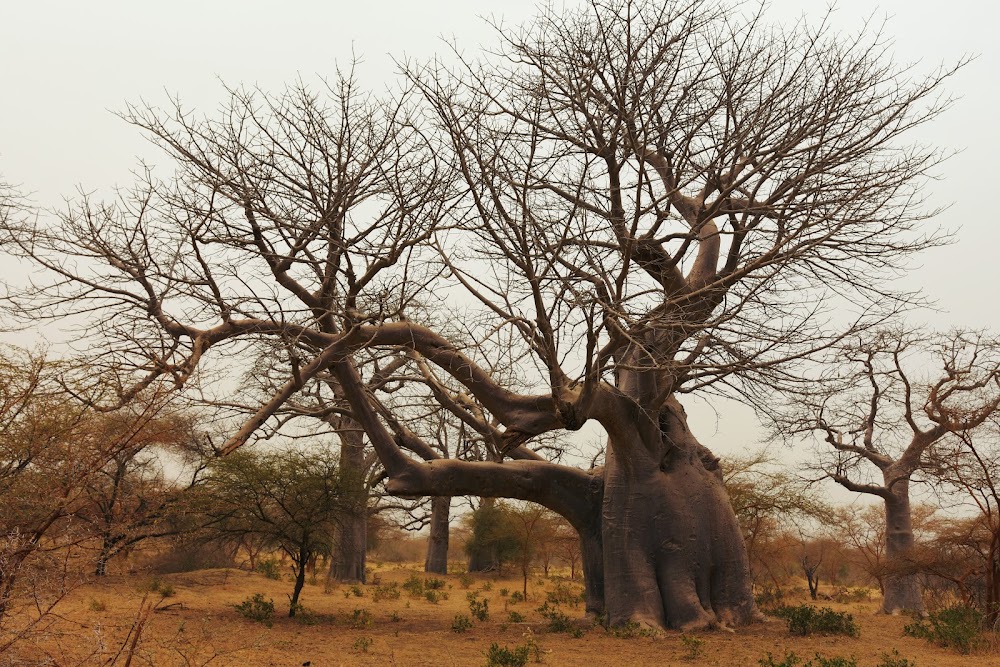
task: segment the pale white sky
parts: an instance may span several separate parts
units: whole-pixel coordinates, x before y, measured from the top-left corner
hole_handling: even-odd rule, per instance
[[[495,15],[514,25],[529,19],[537,3],[529,1],[385,0],[370,2],[335,0],[87,0],[0,0],[0,176],[32,193],[36,205],[53,206],[80,187],[88,191],[128,183],[138,155],[162,160],[134,129],[112,115],[130,101],[164,102],[168,92],[178,94],[187,105],[209,113],[224,97],[219,81],[274,89],[300,76],[306,80],[331,72],[356,54],[365,60],[359,72],[363,84],[374,88],[390,84],[394,69],[389,55],[422,58],[446,50],[439,38],[452,35],[470,52],[493,37],[481,17]],[[935,204],[953,204],[939,219],[943,226],[960,229],[956,245],[926,254],[906,282],[937,300],[944,313],[928,313],[920,319],[936,326],[962,325],[1000,329],[995,290],[1000,281],[1000,263],[994,259],[1000,241],[999,218],[991,205],[997,170],[993,162],[1000,153],[1000,42],[995,35],[1000,19],[1000,3],[975,0],[930,3],[925,0],[840,1],[833,22],[846,30],[857,29],[866,17],[890,18],[885,32],[892,36],[898,61],[920,61],[920,72],[971,53],[979,57],[951,81],[947,90],[962,98],[948,114],[922,130],[921,140],[964,151],[940,168],[940,181],[931,184]],[[691,405],[697,434],[709,445],[726,452],[755,441],[752,415],[742,408],[729,408],[718,423],[711,411]],[[791,21],[803,14],[818,18],[828,5],[825,1],[774,0],[767,14],[774,21]]]

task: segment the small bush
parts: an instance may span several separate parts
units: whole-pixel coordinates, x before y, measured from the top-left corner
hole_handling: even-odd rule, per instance
[[[106,603],[103,601],[95,598],[91,598],[88,606],[90,611],[97,612],[101,612],[106,611],[107,607]]]
[[[358,584],[354,584],[348,589],[352,595],[359,598],[364,596],[364,591],[362,587]]]
[[[546,596],[546,600],[553,604],[562,604],[577,605],[581,600],[581,595],[582,591],[563,582],[557,582],[553,589],[547,592]]]
[[[688,660],[695,660],[702,656],[704,652],[704,640],[696,636],[682,634],[680,638],[683,646],[685,647],[686,651],[684,658]]]
[[[836,602],[844,604],[870,601],[872,593],[871,589],[863,587],[850,588],[844,587],[840,587],[832,594],[832,599]]]
[[[779,588],[772,586],[764,586],[755,596],[755,601],[758,607],[765,609],[770,609],[782,606],[784,599],[784,592]]]
[[[429,602],[436,604],[442,599],[446,599],[446,595],[442,591],[434,590],[426,590],[424,594],[425,599]]]
[[[424,588],[427,590],[442,590],[445,588],[446,584],[445,580],[438,578],[432,577],[424,580]]]
[[[552,632],[569,632],[572,628],[572,624],[568,616],[564,613],[556,606],[552,606],[547,602],[537,609],[541,616],[548,621],[548,630]]]
[[[466,573],[462,573],[459,577],[459,585],[464,589],[469,589],[474,582],[474,578],[470,574]]]
[[[916,667],[915,662],[909,660],[901,657],[898,651],[894,647],[891,654],[887,653],[883,653],[881,656],[881,660],[875,667]]]
[[[776,616],[783,618],[787,621],[789,630],[793,635],[806,636],[814,633],[827,634],[837,634],[855,637],[859,636],[860,631],[851,614],[844,612],[837,612],[829,608],[819,608],[806,604],[795,607],[782,607],[771,612]]]
[[[649,628],[645,628],[637,622],[630,620],[620,625],[609,628],[610,634],[616,638],[629,639],[653,636],[656,632]]]
[[[473,626],[471,619],[467,616],[463,614],[457,614],[455,617],[451,626],[452,631],[458,633],[463,633],[472,628]]]
[[[508,588],[503,587],[501,588],[500,588],[498,592],[500,596],[504,598],[508,597],[510,593]]]
[[[489,618],[489,598],[481,600],[475,599],[469,601],[469,609],[472,616],[481,622],[486,622]]]
[[[904,634],[925,639],[941,647],[954,649],[963,654],[969,654],[981,644],[980,630],[982,626],[983,616],[978,610],[962,605],[954,605],[933,613],[929,614],[926,620],[919,620],[904,627]]]
[[[508,623],[524,623],[526,619],[523,615],[515,611],[510,611],[507,620]]]
[[[488,592],[492,591],[493,586],[492,582],[487,581],[482,583],[481,588],[482,592]]]
[[[403,589],[409,593],[411,597],[416,598],[423,597],[424,593],[424,580],[415,574],[413,574],[402,585]]]
[[[796,667],[801,664],[801,659],[793,652],[787,653],[781,661],[776,662],[772,654],[768,652],[767,657],[758,660],[758,664],[761,667]]]
[[[486,653],[487,661],[487,667],[525,667],[528,661],[530,653],[530,648],[526,645],[518,646],[512,649],[506,646],[502,647],[496,643],[492,643]]]
[[[264,624],[268,627],[273,625],[274,603],[273,599],[265,599],[263,593],[256,593],[239,604],[233,606],[238,613],[245,618]]]
[[[268,559],[262,559],[257,562],[255,569],[256,572],[263,575],[268,579],[275,580],[280,580],[281,578],[280,566],[279,561],[275,558],[270,558]]]
[[[364,653],[367,653],[369,649],[373,644],[374,642],[373,638],[369,637],[360,637],[356,639],[353,645],[354,650]]]
[[[374,623],[374,618],[370,611],[365,609],[355,608],[349,617],[349,623],[352,629],[368,629],[372,627]]]
[[[525,598],[522,592],[516,591],[510,594],[510,603],[516,604],[517,603],[524,602]]]
[[[831,657],[826,657],[816,654],[814,659],[802,663],[802,659],[793,652],[789,652],[785,654],[784,658],[777,662],[769,651],[766,658],[758,660],[758,664],[762,667],[858,667],[856,659],[852,657],[835,656]]]
[[[376,586],[372,598],[374,602],[380,602],[386,600],[396,600],[400,598],[401,594],[397,582],[390,582],[389,584]]]
[[[401,616],[397,611],[393,611],[389,616],[389,620],[394,623],[401,622],[403,620]]]

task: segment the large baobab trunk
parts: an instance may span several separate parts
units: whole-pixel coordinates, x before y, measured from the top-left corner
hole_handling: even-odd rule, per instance
[[[892,480],[892,471],[886,470],[886,487],[889,493],[884,497],[886,518],[885,539],[885,549],[888,571],[884,579],[882,613],[890,614],[909,613],[923,613],[923,607],[920,584],[913,555],[914,541],[910,501],[908,492],[909,482],[907,478]]]
[[[341,480],[344,487],[344,496],[350,500],[342,516],[335,543],[329,575],[331,579],[344,582],[365,582],[368,512],[368,493],[365,462],[363,432],[356,422],[347,418],[341,418],[339,435],[341,440],[340,459]]]
[[[434,496],[431,502],[431,513],[430,532],[425,563],[425,573],[447,574],[448,564],[450,505],[451,500],[450,496]]]
[[[667,627],[681,629],[718,625],[744,625],[759,616],[752,596],[748,560],[740,529],[723,485],[717,459],[696,441],[688,429],[682,406],[671,398],[655,422],[632,401],[608,431],[610,439],[605,473],[602,524],[605,602],[610,625],[634,622],[656,628]]]

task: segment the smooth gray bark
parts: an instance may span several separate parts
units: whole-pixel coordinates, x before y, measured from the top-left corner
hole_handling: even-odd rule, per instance
[[[425,573],[447,574],[448,565],[450,507],[451,498],[447,496],[434,496],[431,501],[431,515],[430,530],[425,565]]]
[[[368,491],[366,483],[365,446],[362,429],[355,421],[345,417],[341,419],[339,436],[341,441],[340,456],[341,481],[345,488],[345,497],[351,498],[350,505],[343,514],[337,534],[329,574],[331,579],[343,582],[365,582],[368,514]]]
[[[717,458],[695,440],[688,428],[683,408],[672,398],[662,410],[655,425],[636,404],[611,432],[606,464],[602,518],[605,602],[610,625],[637,622],[648,627],[684,629],[720,625],[743,625],[759,617],[751,592],[749,564],[742,536],[722,481]]]
[[[913,552],[914,540],[908,478],[897,479],[892,483],[893,474],[889,468],[886,473],[886,487],[890,492],[884,497],[886,518],[885,539],[885,551],[888,571],[884,579],[884,591],[881,612],[888,614],[913,613],[922,614],[924,610],[919,579]]]

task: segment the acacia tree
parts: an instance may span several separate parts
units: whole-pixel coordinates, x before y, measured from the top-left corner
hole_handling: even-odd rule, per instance
[[[226,539],[246,535],[256,535],[289,556],[293,565],[294,587],[290,597],[289,616],[293,617],[298,609],[307,568],[317,554],[329,554],[334,544],[335,528],[346,510],[357,498],[343,494],[337,456],[329,451],[316,449],[308,452],[291,451],[266,453],[245,451],[212,463],[204,483],[199,490],[205,522],[214,534]]]
[[[96,360],[126,361],[145,374],[138,387],[164,380],[182,386],[205,364],[220,363],[256,340],[273,339],[298,352],[285,363],[285,381],[221,450],[234,451],[312,380],[332,376],[384,467],[388,492],[404,495],[511,497],[537,502],[564,516],[581,535],[589,614],[606,611],[609,622],[683,628],[756,619],[745,548],[723,486],[717,458],[691,434],[679,396],[686,392],[727,391],[752,401],[760,385],[793,379],[787,365],[830,342],[822,307],[845,296],[863,309],[907,299],[888,284],[905,256],[938,241],[924,232],[919,187],[941,154],[907,142],[906,134],[947,107],[938,90],[952,69],[921,77],[888,61],[878,36],[837,37],[826,28],[779,27],[712,1],[595,0],[577,11],[546,10],[524,30],[498,29],[499,44],[481,59],[406,68],[407,91],[386,101],[361,94],[350,77],[339,77],[321,95],[297,86],[277,95],[233,89],[223,114],[202,119],[182,108],[130,108],[124,115],[176,161],[177,174],[166,183],[149,176],[113,203],[79,202],[49,222],[7,225],[6,244],[58,276],[14,302],[24,317],[102,311],[110,344]],[[432,398],[471,428],[499,438],[498,461],[444,460],[395,413],[385,393],[367,388],[373,372],[362,363],[369,351],[402,351],[412,365],[427,364],[459,390]],[[553,463],[529,446],[545,434],[577,430],[592,420],[609,436],[605,466],[588,470]],[[445,336],[435,324],[447,315],[464,336]]]
[[[1000,407],[1000,350],[995,342],[973,333],[960,331],[934,336],[890,328],[836,350],[843,366],[823,379],[810,394],[799,396],[790,413],[778,421],[790,434],[816,430],[830,449],[817,466],[824,475],[850,491],[874,495],[884,503],[884,575],[880,582],[883,594],[882,613],[923,612],[909,485],[914,476],[935,462],[935,444],[947,437],[966,438]],[[930,355],[939,370],[935,377],[916,370],[926,359],[921,354]]]
[[[778,581],[773,570],[774,555],[768,548],[782,532],[789,532],[797,525],[807,522],[829,523],[833,515],[833,508],[821,499],[807,481],[777,467],[777,462],[765,450],[751,455],[735,458],[722,464],[723,478],[747,548],[752,575],[755,580],[762,571],[767,573],[776,586]]]

